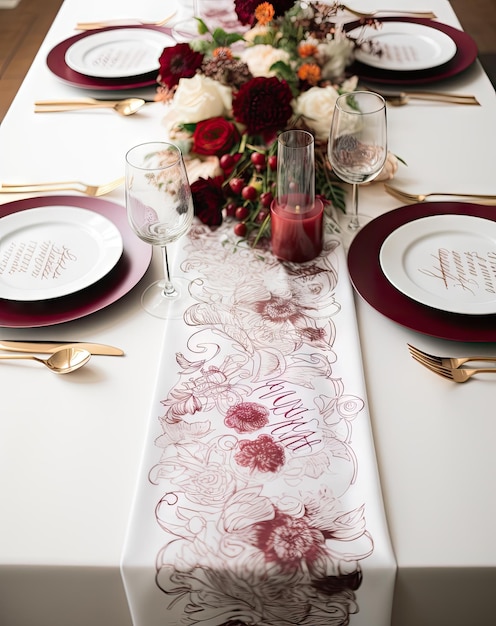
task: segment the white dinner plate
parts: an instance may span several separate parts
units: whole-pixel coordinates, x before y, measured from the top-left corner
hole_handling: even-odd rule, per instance
[[[446,214],[424,217],[407,223],[393,231],[384,241],[379,254],[381,268],[389,282],[398,290],[419,303],[441,310],[454,313],[481,315],[496,313],[496,223],[487,219],[465,215]]]
[[[116,264],[122,255],[123,243],[119,230],[109,219],[90,210],[68,206],[48,206],[16,212],[0,219],[0,298],[19,301],[39,301],[71,294],[93,284],[107,274]]]
[[[91,33],[72,44],[65,53],[65,63],[73,70],[84,75],[101,78],[121,78],[142,75],[159,70],[159,59],[164,48],[174,45],[175,41],[167,34],[158,30],[143,28],[127,28],[123,27]]]
[[[381,22],[378,29],[371,26],[360,26],[349,33],[352,37],[372,42],[381,50],[383,54],[375,54],[365,48],[356,50],[355,57],[361,63],[386,70],[409,71],[422,70],[440,66],[453,58],[457,50],[456,45],[452,38],[440,30],[422,24],[414,23],[389,21],[391,22]]]

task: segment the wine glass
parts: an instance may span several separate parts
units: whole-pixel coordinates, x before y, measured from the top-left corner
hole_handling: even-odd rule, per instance
[[[342,181],[352,184],[352,213],[341,216],[339,220],[344,236],[352,237],[371,217],[358,213],[358,185],[373,180],[381,171],[385,163],[387,155],[387,128],[386,105],[384,98],[376,93],[365,91],[357,91],[341,95],[335,103],[328,145],[328,157],[333,170]]]
[[[189,17],[177,23],[173,28],[173,33],[176,40],[180,42],[186,42],[201,39],[198,29],[199,24],[196,18],[201,18],[211,31],[220,28],[227,32],[236,32],[243,28],[239,21],[235,11],[234,0],[193,0],[192,13]]]
[[[125,185],[127,214],[130,225],[139,238],[148,243],[161,247],[164,273],[164,278],[150,285],[142,295],[142,305],[147,312],[162,319],[172,317],[171,304],[179,300],[186,289],[180,285],[186,280],[178,278],[171,280],[167,253],[167,245],[183,236],[191,226],[194,212],[191,191],[181,151],[176,145],[165,142],[150,142],[138,145],[130,149],[126,155]]]

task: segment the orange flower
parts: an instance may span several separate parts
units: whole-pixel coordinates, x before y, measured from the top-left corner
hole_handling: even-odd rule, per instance
[[[314,56],[317,51],[317,47],[313,44],[307,43],[303,43],[298,47],[298,52],[301,58],[305,58],[309,57]]]
[[[321,77],[321,71],[319,66],[314,63],[303,63],[298,70],[298,77],[302,80],[306,81],[312,85],[317,85]]]
[[[256,7],[255,12],[255,17],[259,25],[266,25],[271,22],[274,17],[275,13],[274,7],[268,2],[263,2]]]
[[[218,47],[212,53],[214,58],[219,58],[232,59],[233,57],[231,49],[228,47]]]

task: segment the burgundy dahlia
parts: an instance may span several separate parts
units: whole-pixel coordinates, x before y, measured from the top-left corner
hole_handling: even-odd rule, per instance
[[[238,92],[233,99],[233,113],[236,121],[245,125],[249,135],[262,135],[265,140],[271,140],[278,131],[284,129],[293,113],[291,103],[293,96],[290,87],[284,80],[280,80],[276,77],[256,77],[241,86]]]
[[[165,85],[170,89],[176,86],[181,78],[192,78],[200,67],[203,61],[204,55],[191,49],[189,45],[185,43],[179,43],[174,46],[165,48],[162,53],[159,59],[160,68],[157,80],[161,85]]]
[[[201,222],[209,226],[218,226],[223,222],[222,209],[225,200],[221,182],[218,178],[200,178],[191,184],[195,216],[198,216]]]
[[[243,24],[250,25],[254,25],[254,16],[255,10],[262,0],[235,0],[235,10],[239,20]],[[295,0],[270,0],[275,12],[275,17],[281,16],[295,4]]]

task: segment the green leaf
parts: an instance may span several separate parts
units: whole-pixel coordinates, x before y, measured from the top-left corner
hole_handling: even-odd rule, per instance
[[[186,132],[193,134],[196,128],[196,123],[183,123],[179,125],[180,128]]]
[[[208,27],[204,21],[200,18],[195,17],[198,23],[198,32],[201,36],[210,32]]]

